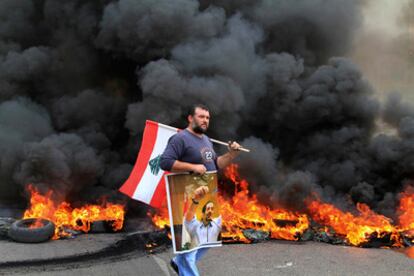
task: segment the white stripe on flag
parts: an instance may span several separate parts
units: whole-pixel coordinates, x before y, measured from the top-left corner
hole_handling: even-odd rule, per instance
[[[150,203],[156,189],[164,174],[164,172],[161,168],[156,176],[151,172],[151,168],[148,164],[143,175],[139,184],[132,197],[133,198],[139,200],[148,204]],[[178,132],[163,127],[158,124],[158,130],[156,140],[150,159],[151,160],[164,152],[169,139],[173,135]]]

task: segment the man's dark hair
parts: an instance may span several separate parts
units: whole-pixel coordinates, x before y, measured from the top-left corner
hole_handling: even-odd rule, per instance
[[[202,209],[202,213],[204,214],[206,210],[206,206],[210,203],[213,203],[214,206],[214,202],[209,200],[209,201],[206,202]]]
[[[198,108],[208,111],[209,111],[209,110],[207,106],[203,104],[196,104],[192,106],[188,109],[187,116],[191,115],[193,116],[195,115],[195,111],[197,107]]]

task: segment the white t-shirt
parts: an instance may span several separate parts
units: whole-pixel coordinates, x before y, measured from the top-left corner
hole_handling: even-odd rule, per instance
[[[214,219],[206,226],[204,225],[202,221],[197,220],[195,216],[189,223],[185,218],[184,223],[186,229],[193,239],[194,237],[199,245],[211,243],[216,243],[219,235],[221,231],[222,220],[221,216]]]

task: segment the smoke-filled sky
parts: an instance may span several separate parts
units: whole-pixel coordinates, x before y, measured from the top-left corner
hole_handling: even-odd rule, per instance
[[[368,69],[366,52],[374,63],[376,50],[390,43],[367,28],[370,7],[387,3],[378,1],[318,0],[286,1],[220,0],[140,0],[61,1],[53,0],[2,0],[0,4],[0,172],[0,198],[22,200],[23,188],[27,183],[54,188],[62,197],[79,199],[80,195],[114,194],[130,173],[138,151],[145,120],[149,119],[179,127],[186,126],[183,118],[188,107],[199,102],[209,105],[212,117],[210,136],[223,140],[236,139],[253,151],[238,159],[242,176],[247,178],[263,200],[275,205],[282,204],[301,209],[304,198],[317,191],[323,198],[345,206],[350,202],[364,202],[387,215],[391,215],[399,192],[414,172],[414,108],[404,100],[413,86],[407,81],[402,92],[399,76],[387,79],[387,87],[395,87],[395,91],[386,100],[379,97],[384,91]],[[396,27],[407,28],[412,14],[413,1],[395,4]],[[408,31],[402,31],[399,37],[408,43],[393,44],[393,53],[404,61],[406,52],[396,51],[410,47]],[[378,121],[394,131],[392,135],[378,131]],[[400,66],[412,66],[412,59]],[[367,40],[367,33],[374,36]]]

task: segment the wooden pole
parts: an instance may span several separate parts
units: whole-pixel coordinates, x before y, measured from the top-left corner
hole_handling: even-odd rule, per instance
[[[217,144],[228,146],[229,146],[229,144],[225,142],[210,138],[211,141]],[[242,147],[240,147],[239,150],[245,152],[250,152],[250,150]]]
[[[210,138],[210,140],[214,143],[226,146],[229,146],[229,144],[225,142],[219,140],[213,139]],[[163,124],[159,123],[158,124],[163,127],[174,131],[178,131],[180,129],[173,127]],[[240,147],[239,150],[245,152],[250,152],[250,150],[242,147]]]

